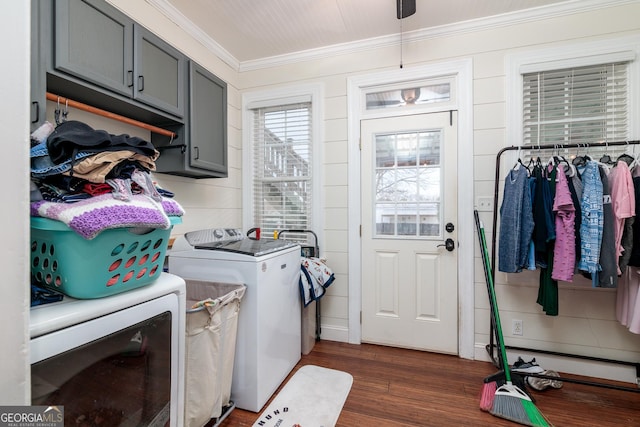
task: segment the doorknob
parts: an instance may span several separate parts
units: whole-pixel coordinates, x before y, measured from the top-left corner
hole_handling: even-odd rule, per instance
[[[441,247],[444,246],[446,250],[450,252],[454,250],[455,248],[455,243],[453,239],[449,238],[447,239],[446,239],[444,244],[437,245],[437,247]]]

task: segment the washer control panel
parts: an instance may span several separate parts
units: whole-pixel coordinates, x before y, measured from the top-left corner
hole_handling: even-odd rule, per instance
[[[229,242],[241,240],[246,238],[240,229],[230,228],[216,228],[212,229],[206,229],[195,231],[185,233],[185,238],[190,245],[195,246],[205,244],[214,244],[218,243],[221,245]]]

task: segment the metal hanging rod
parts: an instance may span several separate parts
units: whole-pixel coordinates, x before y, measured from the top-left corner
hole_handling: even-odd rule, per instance
[[[501,149],[497,154],[496,159],[494,196],[493,225],[494,229],[492,234],[491,263],[492,274],[495,274],[496,237],[495,228],[497,223],[498,209],[499,184],[501,177],[500,165],[502,156],[506,151],[525,150],[551,150],[578,148],[594,148],[592,147],[606,148],[616,146],[635,145],[640,144],[640,140],[630,140],[628,141],[600,142],[594,143],[551,144],[518,146],[511,146]]]
[[[46,92],[46,99],[52,101],[60,103],[94,114],[121,122],[148,130],[149,131],[175,139],[177,136],[174,132],[152,125],[126,117],[95,107],[48,92]]]

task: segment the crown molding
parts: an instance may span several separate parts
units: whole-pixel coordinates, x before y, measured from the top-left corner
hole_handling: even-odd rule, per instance
[[[312,60],[324,59],[338,55],[350,54],[397,45],[401,43],[400,34],[396,34],[347,43],[339,44],[287,54],[268,57],[241,62],[226,50],[197,26],[166,0],[145,0],[226,63],[238,72],[243,72],[285,65]],[[613,7],[634,3],[639,0],[569,0],[564,2],[525,10],[450,24],[403,33],[402,38],[402,43],[410,43],[448,36],[508,26]]]
[[[219,44],[199,27],[190,20],[171,4],[166,0],[144,0],[196,40],[220,59],[235,70],[239,71],[240,65],[240,61],[236,58]]]

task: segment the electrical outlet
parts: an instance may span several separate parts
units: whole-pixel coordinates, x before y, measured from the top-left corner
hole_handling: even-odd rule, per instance
[[[478,211],[492,211],[493,209],[493,198],[489,197],[478,197],[477,199],[476,206]]]
[[[512,335],[517,336],[523,336],[523,321],[518,319],[513,319],[512,324]]]

